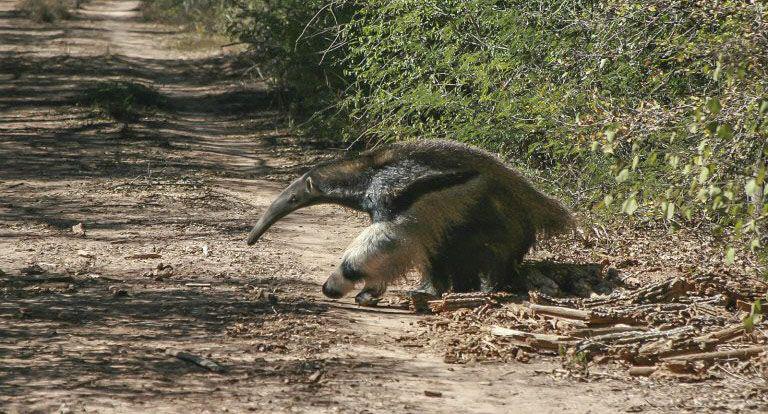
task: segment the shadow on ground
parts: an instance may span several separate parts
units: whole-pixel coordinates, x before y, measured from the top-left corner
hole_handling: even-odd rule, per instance
[[[381,359],[319,358],[319,354],[335,343],[344,340],[344,335],[328,336],[324,328],[329,324],[326,305],[304,300],[301,295],[264,295],[262,291],[280,284],[316,289],[313,284],[296,280],[253,279],[250,283],[235,281],[202,291],[169,281],[167,287],[144,289],[141,282],[121,283],[115,279],[100,280],[58,275],[46,275],[40,278],[12,277],[0,279],[0,357],[4,361],[0,369],[0,399],[23,395],[30,400],[52,396],[51,388],[78,395],[103,396],[120,399],[164,398],[171,399],[179,396],[204,399],[211,393],[236,384],[268,384],[313,394],[314,404],[330,397],[327,390],[317,395],[314,388],[320,374],[326,382],[353,369],[362,378],[398,371],[398,362]],[[222,374],[212,373],[203,367],[166,355],[168,348],[186,351],[216,362],[226,369]]]
[[[0,357],[4,361],[0,376],[0,396],[32,395],[57,387],[66,390],[123,397],[161,394],[166,397],[199,393],[202,398],[209,390],[195,390],[191,381],[201,374],[221,384],[242,381],[267,381],[272,379],[280,383],[312,383],[306,378],[319,369],[328,375],[354,367],[366,376],[398,368],[389,361],[376,361],[310,358],[339,339],[324,332],[327,305],[305,300],[301,296],[273,297],[246,293],[280,284],[317,286],[297,280],[256,279],[248,283],[235,281],[202,291],[186,288],[178,281],[168,282],[166,287],[143,288],[140,281],[127,284],[106,280],[93,280],[57,275],[47,275],[43,278],[10,277],[2,279],[0,314]],[[166,348],[182,349],[213,360],[227,368],[224,374],[216,376],[200,366],[165,355]],[[251,358],[258,350],[275,352],[281,349],[295,360]],[[248,339],[253,347],[247,356],[238,351],[243,338]]]
[[[166,168],[180,174],[191,172],[222,173],[230,177],[253,178],[255,171],[265,173],[266,159],[253,150],[256,146],[219,139],[224,133],[255,136],[266,135],[271,137],[258,145],[281,144],[286,135],[276,130],[276,96],[262,84],[255,84],[250,87],[233,86],[228,76],[239,77],[239,70],[230,67],[243,64],[220,57],[192,60],[155,60],[112,56],[47,58],[10,56],[0,56],[0,112],[0,164],[5,166],[0,171],[0,180],[84,177],[133,177],[145,173],[148,165]],[[129,125],[118,123],[82,104],[82,94],[98,80],[125,79],[145,85],[155,85],[171,110],[148,113]],[[196,157],[176,163],[164,153],[151,153],[152,148],[174,150],[181,154],[194,150]],[[222,157],[240,158],[238,168],[222,170]],[[131,153],[139,145],[145,155],[139,163]]]

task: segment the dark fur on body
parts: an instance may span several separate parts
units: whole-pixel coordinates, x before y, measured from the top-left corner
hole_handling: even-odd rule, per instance
[[[538,234],[551,234],[564,230],[572,224],[572,215],[562,204],[535,189],[527,180],[490,153],[456,142],[434,140],[404,142],[362,153],[358,156],[314,167],[301,178],[310,182],[314,196],[301,206],[323,203],[335,203],[369,213],[372,222],[371,233],[355,242],[371,245],[350,247],[350,254],[369,255],[359,260],[345,260],[339,268],[340,276],[352,282],[371,277],[360,263],[375,260],[377,255],[391,261],[391,271],[387,270],[388,263],[376,264],[376,269],[385,269],[388,275],[376,275],[382,281],[362,289],[373,297],[382,294],[388,281],[415,267],[423,276],[423,289],[438,294],[449,290],[462,291],[507,289],[517,287],[516,268],[536,241]],[[361,249],[361,253],[354,253],[352,249]]]

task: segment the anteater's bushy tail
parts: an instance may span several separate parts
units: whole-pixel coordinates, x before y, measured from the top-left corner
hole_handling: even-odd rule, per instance
[[[532,218],[534,225],[539,233],[545,236],[549,236],[565,232],[575,226],[576,222],[575,218],[571,211],[559,201],[546,195],[539,193],[540,196],[536,203],[531,212]]]

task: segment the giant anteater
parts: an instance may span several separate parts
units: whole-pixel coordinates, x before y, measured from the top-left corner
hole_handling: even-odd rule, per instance
[[[289,185],[270,206],[249,234],[248,245],[254,244],[268,228],[284,216],[300,208],[323,203],[333,203],[369,213],[372,223],[352,243],[343,256],[341,264],[323,285],[323,294],[337,299],[350,292],[357,282],[364,282],[364,287],[356,297],[357,304],[374,304],[392,280],[414,269],[422,275],[422,289],[431,294],[439,294],[451,290],[457,292],[506,289],[518,285],[516,269],[539,235],[551,234],[568,228],[573,222],[572,214],[561,203],[537,190],[525,178],[488,152],[460,143],[438,140],[404,142],[369,151],[356,156],[316,166]]]

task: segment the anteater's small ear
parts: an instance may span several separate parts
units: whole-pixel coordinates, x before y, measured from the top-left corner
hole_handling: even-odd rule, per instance
[[[305,181],[306,186],[306,190],[310,193],[312,193],[316,191],[316,189],[315,185],[311,176],[309,176]]]

